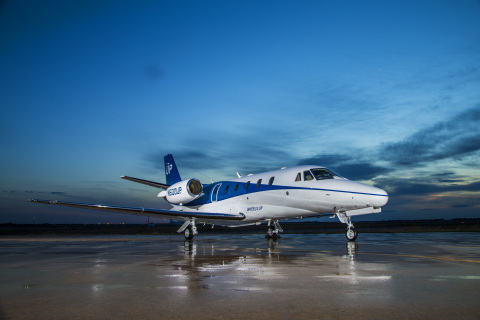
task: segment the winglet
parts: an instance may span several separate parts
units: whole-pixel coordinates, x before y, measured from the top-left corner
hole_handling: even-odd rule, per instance
[[[168,185],[172,185],[176,183],[181,181],[181,178],[178,170],[174,160],[173,155],[169,154],[167,154],[164,158],[165,170],[166,178],[166,182]]]

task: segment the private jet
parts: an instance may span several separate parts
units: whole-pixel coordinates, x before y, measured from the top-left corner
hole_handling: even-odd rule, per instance
[[[267,224],[267,238],[277,239],[282,231],[279,220],[328,216],[336,217],[347,226],[346,237],[349,241],[356,241],[358,234],[351,220],[354,216],[379,213],[388,200],[388,194],[382,189],[369,185],[349,180],[322,166],[310,165],[287,167],[272,171],[242,176],[237,172],[237,178],[204,185],[196,178],[182,180],[172,155],[168,154],[164,158],[166,184],[127,176],[120,176],[123,179],[161,189],[157,196],[166,200],[172,207],[168,209],[162,209],[138,207],[126,207],[110,205],[67,202],[52,200],[31,199],[30,202],[98,210],[110,211],[136,215],[168,218],[184,222],[176,232],[183,233],[186,240],[192,240],[197,233],[197,223],[233,227]]]

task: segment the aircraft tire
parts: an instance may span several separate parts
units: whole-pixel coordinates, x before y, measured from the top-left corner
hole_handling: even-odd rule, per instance
[[[347,229],[346,234],[346,238],[350,241],[355,241],[357,239],[358,235],[358,234],[354,228],[352,227],[351,227]]]
[[[188,226],[184,231],[184,235],[186,240],[192,240],[194,238],[194,234],[191,226]]]
[[[264,236],[266,237],[264,238],[269,239],[273,239],[275,240],[281,238],[281,236],[276,233],[275,233],[271,235],[268,234]]]

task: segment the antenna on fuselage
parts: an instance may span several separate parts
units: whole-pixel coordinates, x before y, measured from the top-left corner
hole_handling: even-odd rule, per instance
[[[238,177],[239,178],[243,177],[242,176],[239,172],[236,172],[236,173]]]

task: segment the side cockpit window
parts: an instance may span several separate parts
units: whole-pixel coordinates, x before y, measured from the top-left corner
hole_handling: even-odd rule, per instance
[[[312,172],[315,176],[316,180],[333,179],[337,176],[338,177],[339,177],[338,175],[329,170],[325,168],[318,168],[314,169],[311,169]]]
[[[301,173],[298,173],[295,180],[296,182],[301,181]]]
[[[309,171],[311,170],[307,170],[305,171],[304,172],[304,181],[309,181],[314,180],[314,178],[311,172]]]

